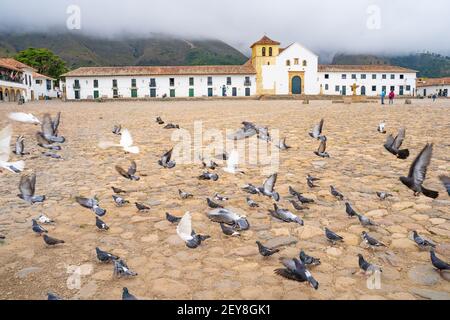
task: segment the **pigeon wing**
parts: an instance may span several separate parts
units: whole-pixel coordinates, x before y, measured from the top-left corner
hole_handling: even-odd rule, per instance
[[[121,175],[126,178],[129,179],[130,179],[130,175],[129,172],[125,171],[122,167],[119,166],[115,166],[116,171]]]
[[[43,119],[41,126],[43,135],[48,141],[48,137],[52,137],[54,134],[52,122],[50,115],[47,113],[46,113],[43,118]]]
[[[277,173],[275,173],[272,175],[264,182],[263,187],[264,190],[269,193],[273,192],[274,187],[277,179]]]
[[[19,187],[20,193],[25,197],[29,197],[33,196],[33,190],[31,186],[30,179],[30,178],[26,176],[22,176],[20,180]]]
[[[0,161],[4,161],[5,162],[9,160],[10,150],[10,144],[12,133],[12,127],[13,126],[9,125],[3,129],[0,133]]]
[[[404,139],[405,139],[405,130],[404,128],[400,128],[398,134],[395,139],[393,144],[393,148],[396,150],[399,150],[402,144]]]
[[[426,145],[419,154],[414,161],[411,166],[408,177],[413,178],[415,185],[421,185],[425,179],[427,171],[427,168],[430,162],[432,153],[433,144],[426,144]]]
[[[192,218],[190,213],[188,212],[187,211],[180,221],[178,225],[176,230],[178,235],[182,240],[186,242],[191,240],[193,239],[192,232]]]
[[[92,209],[93,205],[92,200],[87,198],[81,197],[76,197],[75,200],[82,206],[89,209]]]
[[[442,175],[440,175],[439,178],[444,185],[449,195],[450,195],[450,177]]]
[[[170,150],[163,155],[161,161],[162,159],[162,163],[168,164],[166,163],[170,162],[173,150],[172,148],[171,150]]]
[[[128,170],[128,175],[130,176],[135,174],[137,170],[137,165],[135,161],[133,161],[132,160],[131,165]]]
[[[61,114],[61,112],[58,112],[56,116],[54,121],[52,121],[53,132],[56,134],[58,130],[60,122]]]
[[[16,121],[26,123],[36,124],[40,124],[40,121],[33,115],[29,113],[28,114],[26,113],[18,112],[16,113],[10,113],[8,116],[10,119]]]
[[[384,145],[386,148],[387,149],[391,148],[393,145],[395,140],[392,135],[393,134],[389,134],[386,139],[386,141]]]
[[[318,150],[318,153],[324,153],[326,150],[326,142],[325,140],[321,140]]]

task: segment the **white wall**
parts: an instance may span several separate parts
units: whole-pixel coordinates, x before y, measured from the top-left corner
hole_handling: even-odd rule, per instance
[[[367,72],[318,72],[319,82],[322,86],[322,91],[324,95],[343,95],[342,86],[346,86],[346,95],[353,95],[352,86],[355,83],[360,86],[357,89],[357,95],[361,95],[361,89],[364,85],[366,89],[366,96],[376,96],[381,95],[382,87],[386,85],[386,93],[389,94],[391,85],[396,89],[394,91],[397,96],[400,92],[400,86],[403,86],[405,96],[414,95],[416,86],[416,73],[389,73],[371,72]],[[361,79],[362,74],[366,74],[366,79]],[[353,74],[356,74],[356,80],[351,78]],[[329,74],[329,79],[325,79],[325,74]],[[346,74],[346,79],[342,79],[342,74]],[[372,74],[376,74],[376,79],[372,79]],[[386,79],[381,78],[384,73],[386,75]],[[395,75],[395,79],[391,79],[391,74]],[[376,86],[376,90],[372,91],[372,86]],[[404,75],[404,79],[400,79],[400,75]],[[407,86],[410,86],[410,90],[407,92]],[[339,91],[336,91],[337,84],[339,87]],[[326,84],[328,84],[328,91],[326,88]]]
[[[433,94],[434,94],[438,95],[440,90],[442,90],[443,93],[445,89],[446,91],[447,89],[447,97],[450,97],[450,85],[436,85],[434,86],[429,86],[421,87],[417,88],[417,95],[420,96],[429,96]]]
[[[236,86],[237,92],[237,96],[245,96],[245,90],[244,81],[246,76],[250,78],[251,85],[250,87],[250,95],[256,95],[255,75],[233,75],[229,76],[225,75],[218,75],[212,76],[213,80],[212,87],[207,84],[208,75],[202,76],[181,76],[122,76],[114,77],[110,76],[98,77],[67,77],[65,82],[67,99],[71,100],[75,98],[74,82],[77,78],[80,83],[80,99],[86,99],[93,98],[95,90],[99,90],[99,97],[113,98],[113,79],[117,79],[118,94],[123,98],[131,98],[132,79],[136,79],[136,87],[138,91],[138,98],[150,97],[150,78],[156,78],[156,95],[160,98],[165,94],[170,98],[170,90],[174,88],[176,97],[189,97],[189,89],[194,88],[194,97],[208,96],[208,88],[213,88],[213,96],[222,96],[222,88],[225,84],[227,96],[232,96],[232,88]],[[194,77],[194,86],[189,86],[189,78]],[[170,86],[169,78],[174,78],[175,82],[173,87]],[[98,80],[98,89],[94,88],[94,80]],[[227,77],[231,77],[231,85],[227,85]]]
[[[51,84],[51,90],[47,90],[47,79],[45,78],[36,78],[33,80],[34,84],[33,85],[35,101],[39,99],[39,97],[43,97],[47,96],[51,98],[56,98],[57,96],[57,91],[55,90],[53,80],[50,80]],[[42,81],[41,84],[36,83],[37,79],[38,80]]]

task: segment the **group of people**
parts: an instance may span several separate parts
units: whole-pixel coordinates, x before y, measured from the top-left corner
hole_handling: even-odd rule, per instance
[[[389,105],[393,104],[394,102],[395,94],[394,90],[391,90],[388,96],[389,101]],[[384,103],[386,96],[386,91],[384,90],[382,90],[381,95],[381,104],[383,105],[386,103]]]

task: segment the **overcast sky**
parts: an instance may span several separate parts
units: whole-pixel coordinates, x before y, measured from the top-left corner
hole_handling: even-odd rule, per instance
[[[450,55],[450,0],[317,0],[313,1],[295,0],[220,0],[128,0],[124,1],[106,0],[45,0],[21,2],[14,0],[1,0],[0,19],[0,30],[44,31],[49,32],[66,28],[66,21],[69,16],[66,12],[69,5],[78,5],[81,10],[81,30],[75,32],[112,37],[125,33],[138,36],[152,33],[164,33],[178,35],[184,37],[200,37],[215,38],[228,42],[245,53],[250,44],[258,39],[264,34],[287,45],[293,42],[299,42],[317,52],[384,53],[406,53],[426,50]]]

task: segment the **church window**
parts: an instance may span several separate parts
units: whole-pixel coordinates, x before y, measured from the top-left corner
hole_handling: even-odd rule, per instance
[[[298,65],[299,63],[299,59],[298,58],[294,58],[294,65]]]
[[[286,60],[286,66],[290,66],[291,64],[290,65],[290,60]]]
[[[262,49],[262,56],[266,56],[266,49],[264,46]]]
[[[305,68],[307,65],[307,61],[305,60],[304,59],[302,63]]]
[[[273,51],[272,47],[269,47],[269,56],[272,56],[273,55]]]

